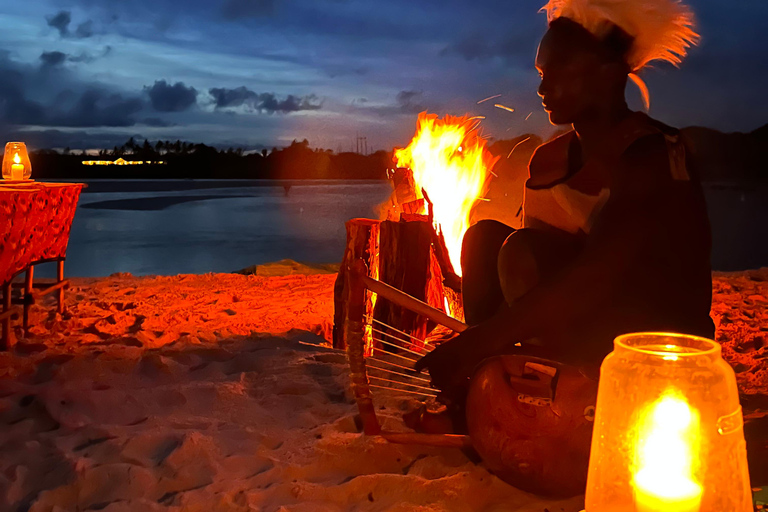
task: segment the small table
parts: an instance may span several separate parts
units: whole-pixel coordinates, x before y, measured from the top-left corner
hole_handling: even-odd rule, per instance
[[[2,338],[0,342],[0,350],[6,350],[10,341],[10,321],[12,316],[11,283],[16,276],[26,270],[23,326],[26,334],[28,330],[29,309],[36,299],[57,290],[58,312],[63,312],[63,292],[69,281],[64,280],[63,263],[65,259],[70,231],[80,193],[86,185],[79,183],[46,183],[30,181],[0,181],[0,251],[0,284],[3,290],[3,307],[0,316],[2,323]],[[57,280],[54,285],[39,291],[33,289],[34,265],[54,261],[58,263]]]

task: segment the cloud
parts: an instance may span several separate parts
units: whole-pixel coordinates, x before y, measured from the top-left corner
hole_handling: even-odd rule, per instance
[[[226,0],[221,10],[222,14],[225,19],[234,20],[246,18],[257,18],[272,15],[275,10],[276,0]]]
[[[152,127],[167,127],[176,126],[176,124],[169,122],[157,117],[148,117],[143,120],[141,124]]]
[[[78,25],[77,29],[75,31],[75,37],[80,38],[87,38],[92,37],[94,33],[93,28],[93,20],[88,20]]]
[[[352,100],[351,105],[353,109],[359,112],[370,112],[382,116],[395,116],[397,117],[406,115],[411,116],[427,110],[435,111],[439,109],[440,105],[431,100],[428,107],[423,91],[417,90],[402,90],[397,93],[393,104],[372,104],[367,98],[357,98]]]
[[[423,91],[407,90],[403,90],[398,93],[396,99],[398,110],[403,113],[418,113],[427,109],[422,105],[423,98]]]
[[[59,66],[64,63],[67,59],[68,55],[60,51],[56,51],[46,52],[45,51],[39,56],[41,63],[41,67],[45,68],[49,68]]]
[[[212,88],[208,91],[214,101],[214,108],[219,109],[229,109],[241,107],[250,112],[258,111],[271,114],[276,113],[288,113],[306,110],[317,110],[322,107],[317,96],[313,94],[302,96],[289,95],[282,99],[278,98],[274,93],[257,93],[242,86],[234,89],[220,88]]]
[[[131,126],[136,123],[134,115],[143,109],[145,104],[140,96],[115,91],[102,84],[96,83],[85,84],[73,79],[60,64],[68,57],[62,52],[44,52],[40,57],[43,65],[39,67],[20,64],[9,59],[8,55],[0,52],[0,75],[7,78],[0,82],[0,124],[16,126],[105,127],[120,127]],[[45,84],[44,99],[42,100],[30,95],[31,86]]]
[[[545,31],[539,27],[530,27],[519,30],[513,30],[509,33],[495,38],[480,33],[476,33],[466,36],[459,40],[450,44],[441,50],[440,56],[458,55],[468,61],[476,60],[482,62],[497,58],[509,61],[533,60],[538,42]]]
[[[197,89],[185,86],[183,82],[178,82],[173,85],[168,84],[165,80],[157,80],[152,87],[145,87],[145,90],[149,96],[153,109],[159,112],[181,112],[187,110],[195,104],[197,99]]]
[[[43,51],[39,58],[41,63],[41,68],[46,69],[54,68],[60,66],[66,62],[81,63],[90,63],[111,53],[112,47],[107,45],[98,56],[84,51],[77,55],[72,55],[59,51]]]
[[[59,31],[60,36],[63,38],[69,36],[69,25],[71,22],[71,13],[68,11],[61,11],[54,15],[46,17],[47,22],[48,26],[52,27]]]
[[[139,97],[125,97],[121,94],[95,89],[84,91],[72,107],[59,112],[53,113],[50,117],[50,124],[56,126],[81,127],[123,127],[132,126],[137,124],[133,116],[144,108],[144,103]]]
[[[69,28],[72,20],[70,11],[63,10],[54,15],[46,17],[47,24],[58,31],[61,38],[70,38],[83,39],[92,37],[94,35],[93,24],[93,20],[88,20],[79,24],[73,34]]]
[[[41,130],[4,130],[0,126],[0,136],[6,140],[24,140],[30,149],[53,148],[61,148],[68,147],[76,149],[92,149],[109,148],[122,145],[132,136],[135,140],[144,140],[143,136],[137,133],[119,132],[82,131],[82,130],[65,131],[53,129]]]

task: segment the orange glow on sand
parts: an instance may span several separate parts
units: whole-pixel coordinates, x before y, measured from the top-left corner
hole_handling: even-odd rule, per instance
[[[460,258],[462,239],[469,226],[471,210],[487,191],[492,167],[498,161],[486,149],[487,142],[481,137],[478,129],[479,121],[469,116],[458,117],[448,115],[441,119],[436,115],[423,112],[419,115],[415,136],[406,148],[394,150],[398,167],[406,167],[412,170],[417,194],[421,200],[423,188],[432,204],[436,227],[443,235],[454,270],[460,275]]]

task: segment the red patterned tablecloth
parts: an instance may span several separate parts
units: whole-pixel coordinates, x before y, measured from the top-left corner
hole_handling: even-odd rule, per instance
[[[72,222],[83,184],[27,182],[8,183],[0,181],[0,284],[8,282],[14,275],[28,266],[39,261],[65,257]]]

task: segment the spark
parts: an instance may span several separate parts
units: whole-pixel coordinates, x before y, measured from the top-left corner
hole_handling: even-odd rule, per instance
[[[511,112],[515,112],[514,108],[509,107],[499,104],[494,104],[495,107],[498,108]]]
[[[497,94],[484,99],[477,102],[477,104],[481,104],[482,103],[502,96],[502,94]]]
[[[534,112],[531,112],[526,116],[525,121],[526,121],[530,118],[533,113]]]
[[[512,149],[509,153],[507,157],[508,158],[509,158],[517,147],[523,143],[529,140],[530,140],[531,137],[530,136],[518,142]]]

